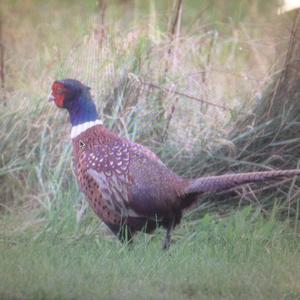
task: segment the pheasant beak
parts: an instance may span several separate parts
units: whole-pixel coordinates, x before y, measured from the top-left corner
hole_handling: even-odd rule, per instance
[[[53,96],[52,91],[51,91],[48,96],[48,101],[50,102],[54,101],[55,97]]]

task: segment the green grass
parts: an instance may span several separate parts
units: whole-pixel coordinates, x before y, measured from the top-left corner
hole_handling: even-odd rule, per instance
[[[15,224],[15,220],[8,216],[1,225],[7,228],[6,235],[1,235],[0,246],[0,299],[222,299],[300,299],[300,249],[299,236],[290,230],[287,224],[276,221],[275,218],[264,219],[259,211],[253,211],[248,208],[221,221],[207,215],[203,219],[192,222],[185,222],[174,234],[175,241],[168,252],[161,250],[162,230],[153,236],[139,234],[132,246],[122,245],[108,235],[104,235],[98,223],[94,221],[94,230],[83,233],[81,228],[74,228],[66,234],[63,229],[53,235],[53,228],[43,231],[43,235],[35,236],[36,231],[29,228],[19,231],[9,229],[9,225]]]

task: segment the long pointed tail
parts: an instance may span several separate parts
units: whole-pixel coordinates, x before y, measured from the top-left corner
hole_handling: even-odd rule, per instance
[[[185,191],[185,194],[198,194],[208,192],[220,191],[229,189],[243,184],[255,182],[259,182],[271,179],[277,178],[292,177],[300,175],[300,170],[296,169],[292,170],[267,171],[259,172],[242,173],[225,175],[204,177],[193,180],[189,186],[188,185]]]

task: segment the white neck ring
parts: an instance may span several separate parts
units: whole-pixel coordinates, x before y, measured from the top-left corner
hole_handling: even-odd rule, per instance
[[[102,121],[98,119],[98,120],[86,122],[78,125],[72,126],[71,135],[71,139],[75,138],[82,133],[88,129],[96,125],[103,125],[103,123]]]

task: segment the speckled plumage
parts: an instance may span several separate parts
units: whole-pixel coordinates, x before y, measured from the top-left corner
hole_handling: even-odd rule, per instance
[[[162,226],[167,229],[166,238],[164,242],[164,248],[168,248],[170,241],[170,232],[181,220],[183,210],[189,206],[203,193],[230,189],[245,183],[257,182],[279,177],[290,177],[300,175],[300,170],[286,170],[245,173],[204,177],[196,179],[188,179],[180,177],[166,167],[155,154],[143,146],[132,142],[116,135],[104,127],[98,117],[95,105],[90,95],[89,88],[76,80],[68,79],[54,82],[50,99],[54,101],[58,107],[68,109],[72,126],[72,133],[73,153],[77,176],[82,192],[86,195],[90,205],[94,211],[121,240],[130,239],[136,231],[143,230],[148,233],[152,232],[157,226]]]
[[[181,192],[186,186],[188,181],[179,177],[171,171],[159,160],[155,154],[142,146],[121,138],[111,132],[101,125],[96,125],[73,139],[73,154],[75,159],[77,176],[82,190],[86,195],[93,210],[112,230],[116,234],[120,233],[123,225],[127,226],[128,231],[131,235],[135,232],[143,229],[147,232],[153,231],[157,225],[169,226],[171,222],[179,223],[181,216],[181,205],[177,200]]]

